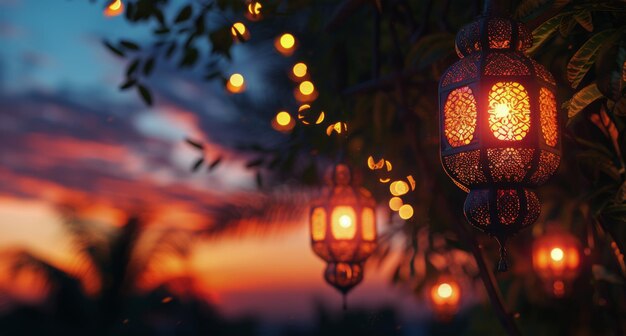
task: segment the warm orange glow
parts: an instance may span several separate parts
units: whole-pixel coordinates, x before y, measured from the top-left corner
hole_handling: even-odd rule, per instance
[[[466,145],[472,141],[477,121],[477,108],[476,101],[470,88],[468,86],[453,90],[448,96],[444,108],[444,132],[447,140],[451,147],[456,147]]]
[[[296,48],[296,39],[292,34],[288,33],[284,33],[275,40],[274,45],[276,50],[284,56],[291,56],[294,52]]]
[[[376,235],[375,216],[374,210],[371,208],[364,208],[362,211],[362,239],[372,241],[376,239]]]
[[[275,130],[283,132],[288,132],[292,130],[295,125],[295,121],[288,112],[282,111],[281,111],[276,114],[272,121],[272,126]]]
[[[250,38],[250,34],[248,30],[245,25],[241,22],[237,22],[232,25],[231,30],[231,36],[232,34],[234,40],[237,41],[243,40],[244,41],[249,39]]]
[[[412,206],[408,204],[405,204],[401,206],[398,212],[400,217],[405,220],[409,219],[413,216],[414,212],[413,208]]]
[[[226,87],[229,92],[234,93],[240,93],[244,91],[245,89],[245,81],[244,77],[240,74],[236,73],[231,75],[227,83]]]
[[[356,232],[356,228],[355,224],[356,214],[353,208],[349,206],[338,206],[333,209],[331,217],[331,230],[334,238],[339,240],[344,239],[350,239],[354,238]]]
[[[436,310],[439,310],[445,307],[448,313],[452,313],[455,311],[460,300],[460,289],[457,283],[450,281],[443,281],[439,282],[432,287],[430,294],[432,303],[434,304]]]
[[[105,10],[104,13],[105,16],[110,17],[117,16],[123,14],[124,10],[124,5],[122,1],[120,0],[115,0],[110,2],[110,3]]]
[[[308,125],[312,123],[318,124],[322,123],[325,117],[324,111],[320,111],[316,116],[316,112],[314,112],[309,104],[304,104],[299,107],[298,112],[298,118],[303,124]]]
[[[305,82],[300,83],[299,87],[299,91],[304,95],[310,95],[314,92],[315,88],[312,82],[308,81],[303,81]]]
[[[342,122],[338,122],[328,126],[326,132],[329,137],[333,132],[336,132],[338,134],[340,134],[347,131],[347,124]]]
[[[371,170],[375,170],[383,168],[385,162],[384,158],[382,158],[378,161],[376,162],[373,157],[374,156],[369,156],[367,160],[367,164],[369,169]]]
[[[405,194],[409,191],[409,187],[407,183],[403,181],[399,180],[400,181],[395,181],[390,184],[390,191],[392,195],[397,196],[401,196]]]
[[[564,253],[562,249],[557,247],[554,247],[550,252],[550,256],[553,262],[558,262],[562,261],[564,257]]]
[[[518,141],[523,139],[529,131],[530,127],[530,99],[526,90],[520,83],[514,82],[499,82],[494,84],[489,93],[489,126],[495,137],[500,140],[513,141]]]
[[[549,90],[543,87],[540,90],[539,100],[540,104],[540,116],[542,132],[545,141],[547,145],[554,147],[556,146],[559,132],[558,127],[557,112],[556,99],[553,93]]]
[[[323,240],[325,238],[326,230],[326,212],[324,208],[318,207],[313,210],[311,217],[311,231],[312,239],[315,241]]]
[[[307,65],[301,62],[296,64],[295,64],[292,69],[292,72],[295,77],[300,78],[305,77],[307,74],[307,69],[308,71]]]
[[[247,5],[247,9],[245,13],[246,18],[251,21],[257,21],[261,19],[262,17],[262,4],[258,1],[249,1]]]
[[[399,197],[392,197],[389,202],[389,208],[394,211],[398,211],[403,206],[403,202],[401,198]]]

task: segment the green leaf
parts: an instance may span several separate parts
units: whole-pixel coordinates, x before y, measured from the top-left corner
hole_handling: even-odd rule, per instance
[[[151,106],[153,102],[151,93],[148,88],[141,84],[137,84],[136,87],[137,85],[138,92],[140,96],[143,100],[148,106]]]
[[[608,37],[615,31],[610,29],[596,34],[586,41],[583,45],[574,55],[570,60],[567,66],[567,78],[570,83],[572,88],[576,88],[580,83],[586,74],[595,62],[596,56]]]
[[[121,57],[125,57],[125,55],[123,51],[115,47],[109,42],[105,40],[104,39],[103,43],[110,51],[117,55]]]
[[[568,118],[572,118],[574,117],[587,106],[599,98],[604,97],[598,89],[596,83],[592,83],[579,91],[575,94],[570,101],[568,108]]]
[[[129,50],[132,50],[136,51],[140,49],[139,45],[131,41],[127,40],[121,40],[120,43],[120,45]]]
[[[592,32],[594,28],[592,20],[592,16],[590,11],[588,10],[584,10],[579,12],[574,15],[574,19],[585,29],[589,32]]]
[[[176,25],[177,24],[187,20],[191,17],[193,11],[191,5],[186,5],[188,6],[183,7],[177,16],[175,20]]]
[[[560,33],[563,37],[567,37],[576,25],[577,22],[572,15],[565,15],[567,16],[563,16],[559,25],[559,31]]]
[[[533,31],[533,46],[526,51],[527,54],[533,54],[554,35],[557,31],[561,22],[561,18],[567,14],[562,13],[555,16],[548,20],[543,23]]]

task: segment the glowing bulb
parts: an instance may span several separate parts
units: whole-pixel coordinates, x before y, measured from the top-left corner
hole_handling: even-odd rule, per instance
[[[441,297],[442,298],[446,299],[451,297],[453,293],[453,290],[451,285],[447,283],[441,283],[437,288],[437,295]]]
[[[413,216],[414,212],[414,211],[411,205],[407,204],[403,204],[399,209],[399,216],[403,219],[409,219]]]
[[[283,48],[288,49],[290,49],[294,47],[295,43],[295,39],[293,35],[288,33],[284,33],[280,38],[280,44]]]
[[[510,112],[510,109],[508,105],[503,103],[500,103],[495,106],[495,114],[497,118],[504,118],[508,116]]]
[[[396,196],[400,196],[405,194],[409,191],[409,187],[407,183],[403,181],[399,180],[395,181],[390,184],[390,191],[392,195]]]
[[[246,27],[243,23],[239,22],[237,22],[233,24],[231,28],[231,32],[234,37],[237,37],[238,35],[238,34],[242,36],[246,33]]]
[[[564,256],[564,253],[562,249],[560,248],[553,248],[550,252],[550,256],[553,261],[557,262],[563,260]]]
[[[249,13],[254,15],[258,15],[261,13],[262,5],[261,3],[257,2],[252,2],[248,4],[248,11]]]
[[[397,211],[403,206],[403,202],[401,198],[399,197],[392,197],[389,202],[389,206],[391,210],[396,211]]]
[[[107,7],[104,12],[104,15],[110,17],[119,15],[123,13],[124,7],[124,6],[121,0],[114,0],[110,2],[110,3]]]
[[[347,215],[342,215],[341,217],[340,215],[339,222],[340,226],[344,228],[349,228],[352,224],[352,219]]]
[[[304,95],[308,95],[312,94],[314,90],[314,86],[312,82],[308,81],[304,81],[299,85],[299,89],[302,94]]]
[[[303,63],[298,63],[294,65],[292,69],[293,74],[297,77],[300,78],[304,77],[307,73],[307,65]]]
[[[241,87],[244,83],[244,77],[240,74],[236,73],[232,75],[231,75],[229,80],[232,86],[233,85],[235,87]]]
[[[290,114],[284,111],[280,111],[276,116],[276,122],[281,126],[287,126],[291,122],[291,118]]]

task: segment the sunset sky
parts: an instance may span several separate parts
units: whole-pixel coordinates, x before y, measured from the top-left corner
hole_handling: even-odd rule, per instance
[[[146,27],[132,27],[122,18],[105,18],[99,5],[84,1],[0,0],[0,117],[0,249],[23,247],[33,251],[62,267],[71,268],[73,255],[71,242],[54,205],[60,203],[79,205],[83,217],[102,227],[103,233],[120,225],[128,212],[139,211],[145,213],[153,229],[173,227],[189,230],[208,230],[214,225],[211,209],[245,199],[253,202],[262,195],[255,189],[254,172],[245,168],[246,158],[230,149],[239,142],[263,136],[269,141],[280,141],[282,137],[271,130],[269,120],[238,110],[219,82],[205,83],[193,72],[177,72],[162,66],[152,79],[156,105],[147,109],[134,91],[118,91],[125,69],[125,63],[107,51],[101,41],[131,36],[139,40],[147,34]],[[240,231],[202,238],[194,245],[190,263],[186,266],[166,265],[171,273],[187,272],[193,275],[204,292],[226,316],[256,315],[271,323],[307,323],[313,319],[315,303],[321,301],[338,311],[341,296],[322,279],[324,264],[310,249],[305,213],[301,218],[267,230],[247,230],[244,222]],[[392,306],[400,308],[406,321],[426,315],[424,306],[404,291],[389,286],[390,268],[384,265],[379,269],[373,265],[367,269],[364,283],[351,293],[349,301],[354,306],[377,307]],[[263,67],[250,66],[251,59],[266,65],[274,63],[269,45],[252,55],[241,47],[235,48],[233,63],[223,66],[236,68],[251,83],[265,81]],[[208,142],[207,154],[212,157],[224,156],[224,162],[214,171],[193,174],[188,170],[199,154],[183,142],[186,137]],[[251,89],[250,99],[265,99],[262,92]],[[13,285],[4,279],[4,287]]]

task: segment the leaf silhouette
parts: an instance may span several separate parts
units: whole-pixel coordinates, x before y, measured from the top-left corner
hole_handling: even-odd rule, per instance
[[[597,87],[596,83],[592,83],[579,91],[573,96],[568,105],[568,116],[570,119],[574,117],[587,106],[596,100],[603,96]]]
[[[205,160],[204,158],[200,158],[194,163],[191,169],[192,172],[196,172],[204,162]]]
[[[140,49],[139,45],[131,41],[127,40],[121,40],[119,44],[127,49],[136,51]]]
[[[117,55],[121,57],[125,57],[125,55],[123,51],[115,47],[109,42],[105,40],[103,43],[110,51]]]
[[[583,45],[574,55],[570,60],[567,66],[567,76],[572,88],[576,88],[592,66],[598,53],[608,37],[615,31],[610,29],[596,34],[586,41]]]
[[[585,9],[579,12],[574,15],[574,19],[585,29],[590,32],[592,32],[594,27],[593,25],[591,12],[590,11]]]
[[[192,6],[190,5],[186,5],[188,6],[183,7],[177,16],[175,20],[175,24],[176,22],[177,24],[187,20],[191,17],[192,13]]]
[[[137,84],[138,94],[139,92],[140,96],[145,103],[149,106],[151,106],[153,102],[151,93],[148,88],[141,84]]]
[[[204,150],[204,145],[196,141],[192,140],[188,138],[186,138],[185,141],[192,146],[200,150]]]
[[[527,54],[532,55],[556,33],[560,25],[562,17],[567,14],[563,13],[555,16],[548,20],[543,23],[533,31],[533,46],[526,51]]]
[[[223,158],[224,157],[220,156],[209,165],[208,170],[210,171],[216,168],[221,162]]]

